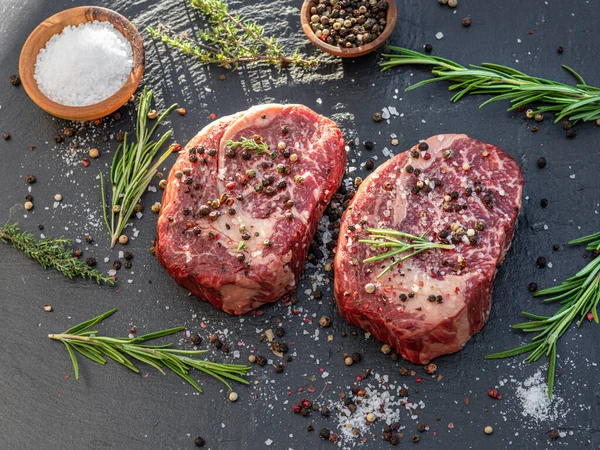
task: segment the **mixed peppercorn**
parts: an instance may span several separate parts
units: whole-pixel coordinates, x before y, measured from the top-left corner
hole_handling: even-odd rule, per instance
[[[387,24],[387,13],[389,6],[387,0],[314,0],[310,6],[310,26],[316,37],[325,43],[345,49],[355,48],[373,41],[382,34]]]

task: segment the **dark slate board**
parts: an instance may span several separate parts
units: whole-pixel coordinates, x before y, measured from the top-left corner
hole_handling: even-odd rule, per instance
[[[409,447],[418,422],[431,426],[418,443],[430,449],[599,448],[598,327],[586,322],[581,330],[571,329],[559,345],[559,376],[555,392],[564,401],[555,420],[537,420],[523,416],[516,388],[541,368],[512,361],[484,362],[484,354],[523,342],[525,338],[509,329],[523,309],[546,313],[554,309],[532,298],[526,287],[532,281],[546,287],[584,265],[582,248],[564,248],[567,240],[599,230],[598,131],[593,124],[578,126],[576,139],[566,140],[562,128],[546,119],[535,134],[521,114],[506,113],[504,103],[478,110],[479,99],[470,98],[452,105],[443,84],[404,94],[404,88],[427,75],[413,67],[380,74],[375,54],[351,62],[328,59],[314,75],[253,69],[227,74],[227,81],[218,80],[223,69],[201,67],[166,50],[145,37],[148,67],[144,82],[155,89],[160,106],[176,101],[188,109],[187,117],[171,117],[176,139],[184,143],[209,121],[210,112],[222,116],[266,101],[299,102],[339,121],[348,139],[376,141],[376,150],[368,155],[360,145],[350,150],[350,165],[359,168],[348,176],[367,175],[359,164],[376,155],[380,164],[394,132],[401,141],[394,154],[433,134],[457,131],[500,146],[520,163],[526,179],[524,204],[513,245],[494,283],[494,305],[488,325],[460,353],[436,359],[441,382],[424,375],[423,369],[382,355],[377,342],[348,327],[336,312],[329,284],[320,286],[324,296],[319,300],[304,294],[318,270],[310,265],[298,291],[302,314],[295,316],[280,304],[262,309],[262,315],[241,320],[218,312],[179,289],[148,252],[156,221],[148,207],[160,198],[160,192],[145,194],[146,216],[133,222],[140,235],[127,246],[135,255],[132,273],[120,271],[118,290],[80,280],[69,281],[54,271],[45,271],[5,244],[0,247],[0,449],[125,449],[190,449],[196,436],[203,435],[210,449],[284,449],[333,448],[316,435],[321,427],[333,428],[333,418],[293,416],[289,406],[305,396],[313,398],[328,384],[319,401],[333,401],[367,368],[388,376],[391,384],[407,383],[412,399],[426,403],[417,421],[402,413],[405,437],[401,445]],[[27,36],[39,22],[58,11],[89,1],[3,0],[0,6],[0,132],[10,132],[12,140],[0,143],[0,221],[17,221],[38,235],[37,224],[45,225],[44,234],[79,239],[90,233],[96,240],[84,253],[98,257],[101,270],[108,270],[119,250],[108,251],[108,238],[99,221],[98,171],[105,171],[116,141],[102,142],[100,137],[133,128],[132,107],[123,108],[123,120],[84,132],[57,147],[52,137],[68,124],[41,112],[20,88],[11,87],[7,78],[17,72],[19,51]],[[391,42],[417,50],[430,41],[436,53],[467,64],[488,61],[511,65],[536,75],[571,82],[560,63],[574,67],[593,84],[598,85],[596,47],[600,39],[598,7],[592,1],[544,2],[461,0],[456,13],[432,0],[399,2],[399,20]],[[126,335],[132,323],[142,332],[184,324],[207,339],[211,332],[229,330],[228,341],[245,361],[251,347],[268,353],[256,330],[270,328],[280,317],[296,355],[282,375],[257,367],[250,377],[252,388],[236,387],[241,401],[232,405],[218,381],[203,378],[204,395],[198,395],[178,378],[143,368],[141,377],[113,364],[101,368],[82,360],[80,380],[75,382],[65,349],[45,336],[117,306],[120,312],[99,328],[107,334]],[[301,1],[237,2],[231,4],[284,37],[287,44],[314,53],[301,33],[298,15]],[[182,1],[96,1],[131,18],[140,29],[162,20],[184,30],[189,19],[198,26],[196,14]],[[25,174],[34,173],[39,181],[32,188],[36,208],[24,218]],[[389,124],[372,122],[372,113],[393,105],[404,117],[394,117]],[[86,170],[78,163],[91,145],[98,146],[103,156]],[[380,424],[376,424],[363,449],[383,448]],[[314,340],[317,319],[324,314],[333,316],[333,325]],[[362,352],[364,362],[348,368],[343,365],[343,352]],[[501,390],[505,397],[499,401],[488,398],[487,389],[512,378]],[[416,370],[423,381],[398,376],[400,366]],[[534,264],[538,255],[546,255],[554,267],[540,270]],[[568,434],[554,443],[547,436],[552,426]],[[61,207],[54,209],[52,197],[58,191],[65,197]],[[539,171],[535,160],[544,154],[549,167]],[[469,14],[474,24],[467,30],[459,22]],[[489,423],[496,431],[485,437],[482,428]],[[548,209],[539,207],[540,198],[549,198]],[[54,313],[44,313],[43,304],[52,304]],[[73,143],[80,146],[79,154],[70,154]],[[441,41],[434,38],[438,30],[446,35]],[[562,245],[558,252],[551,251],[554,243]],[[309,423],[318,431],[305,431]],[[317,393],[305,393],[311,385]],[[558,56],[559,44],[566,50]]]

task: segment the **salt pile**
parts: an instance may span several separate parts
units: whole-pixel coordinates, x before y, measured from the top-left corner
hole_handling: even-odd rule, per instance
[[[39,53],[36,61],[34,77],[42,93],[55,102],[69,106],[86,106],[98,103],[110,97],[124,85],[132,70],[132,48],[126,38],[108,22],[95,21],[77,26],[68,26],[59,34],[53,36]]]

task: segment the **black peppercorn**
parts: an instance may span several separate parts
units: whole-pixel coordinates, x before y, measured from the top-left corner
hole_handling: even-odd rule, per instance
[[[469,27],[471,24],[471,18],[469,17],[465,17],[462,21],[462,25],[465,27]]]
[[[10,81],[13,86],[18,86],[22,83],[21,82],[20,78],[16,75],[12,75],[11,77],[10,75]]]
[[[266,363],[266,358],[262,356],[257,356],[256,361],[256,363],[260,366],[264,366]]]
[[[370,159],[365,162],[365,168],[368,170],[372,170],[374,167],[374,162]]]
[[[285,370],[285,366],[282,364],[276,365],[275,372],[279,374],[284,372],[283,371]]]
[[[377,112],[373,114],[373,121],[377,122],[381,122],[383,119],[382,114],[379,112]]]
[[[133,260],[133,254],[130,252],[128,251],[124,253],[124,258],[125,260],[130,261],[132,258]]]
[[[325,440],[329,440],[331,434],[329,429],[324,428],[320,431],[319,435],[321,439]]]
[[[424,49],[426,53],[431,53],[432,51],[432,45],[428,43],[426,45],[425,43]]]
[[[540,268],[542,268],[546,267],[547,263],[547,259],[545,257],[541,256],[539,257],[538,257],[536,261],[536,265]]]
[[[324,417],[328,417],[330,415],[330,411],[329,408],[325,407],[324,407],[322,408],[321,409],[321,413]]]
[[[542,198],[544,199],[541,199],[540,203],[542,208],[544,208],[548,206],[548,200],[546,198]]]
[[[113,263],[113,267],[115,270],[119,270],[121,269],[121,265],[122,265],[120,260],[115,260]]]
[[[191,341],[194,344],[192,345],[197,345],[201,344],[202,340],[202,339],[198,333],[192,333],[190,337]]]
[[[560,45],[557,49],[557,53],[560,54],[562,54],[564,52],[564,48],[561,46]]]
[[[418,424],[417,430],[422,433],[423,432],[426,430],[426,426],[423,424]]]
[[[566,131],[566,137],[569,138],[573,138],[577,135],[576,134],[575,128],[571,128]]]
[[[36,182],[36,178],[34,175],[28,174],[25,179],[28,184],[32,184]]]
[[[418,150],[421,151],[427,151],[429,148],[428,144],[426,142],[422,142],[418,144]]]
[[[361,361],[361,354],[357,352],[354,352],[351,357],[352,357],[353,362],[357,363]]]
[[[568,120],[564,120],[562,123],[562,127],[564,130],[568,130],[572,128],[572,123]]]
[[[374,145],[372,141],[366,141],[364,144],[365,149],[368,150],[372,150],[374,147]]]
[[[124,267],[127,269],[131,269],[132,267],[132,263],[129,261],[127,261],[124,263]]]
[[[404,302],[407,300],[407,295],[403,293],[399,295],[399,299]]]
[[[420,438],[418,434],[417,436],[416,434],[412,436],[412,441],[415,443],[419,442]]]
[[[405,169],[407,173],[411,173],[415,170],[414,169],[412,165],[408,165]]]
[[[538,286],[537,285],[535,282],[531,282],[528,286],[528,288],[530,292],[534,292],[536,291]]]
[[[285,331],[283,327],[277,327],[276,329],[276,333],[275,333],[277,337],[283,337],[285,335]]]
[[[420,156],[418,151],[417,150],[413,150],[411,153],[411,157],[416,159],[420,158],[418,157]]]
[[[194,442],[196,447],[198,447],[200,448],[205,446],[205,442],[201,437],[197,437]]]
[[[73,250],[73,256],[77,258],[79,258],[82,254],[82,250],[78,248],[77,248]]]
[[[92,267],[96,265],[97,263],[96,259],[93,257],[88,257],[85,262],[89,267]]]

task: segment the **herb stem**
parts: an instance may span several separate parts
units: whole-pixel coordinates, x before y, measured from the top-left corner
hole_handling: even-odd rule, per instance
[[[49,338],[63,343],[66,347],[72,362],[76,379],[80,378],[76,352],[98,364],[105,365],[107,357],[135,372],[140,373],[128,357],[152,366],[164,374],[167,368],[182,378],[200,392],[203,392],[199,385],[189,374],[192,367],[221,381],[231,390],[231,386],[227,379],[244,384],[250,384],[243,378],[251,367],[238,364],[226,364],[197,359],[190,356],[204,354],[208,350],[181,350],[170,348],[172,344],[160,345],[149,345],[141,343],[183,331],[186,327],[176,327],[132,338],[118,338],[102,336],[96,336],[97,331],[89,329],[117,311],[116,308],[89,320],[77,325],[62,333],[54,334],[47,334]]]
[[[367,244],[373,249],[385,248],[393,250],[363,260],[363,263],[370,263],[392,258],[392,262],[377,276],[377,280],[401,262],[428,250],[435,249],[454,249],[453,245],[430,242],[426,237],[426,233],[420,236],[415,236],[411,234],[391,229],[383,229],[367,228],[364,230],[370,233],[369,239],[362,239],[357,242]],[[401,258],[394,259],[395,256],[405,253]],[[394,238],[396,237],[407,239],[405,241]]]
[[[550,317],[537,315],[526,312],[522,312],[530,321],[513,325],[513,328],[527,332],[537,333],[531,340],[529,344],[509,350],[487,355],[485,359],[501,359],[531,352],[525,360],[530,363],[535,362],[544,355],[550,358],[548,373],[548,397],[551,398],[553,390],[555,377],[557,352],[557,342],[577,318],[577,328],[582,325],[586,317],[598,323],[597,307],[600,300],[600,257],[596,257],[577,273],[559,285],[536,292],[533,296],[550,296],[545,302],[561,301],[562,306]],[[577,244],[588,243],[588,249],[597,251],[600,247],[600,232],[568,242],[571,244]]]
[[[92,268],[74,256],[71,249],[72,241],[63,237],[52,239],[47,238],[37,241],[33,234],[21,231],[17,223],[11,225],[7,223],[2,227],[0,227],[0,241],[11,243],[14,248],[23,252],[29,257],[38,262],[44,269],[52,267],[66,276],[71,278],[80,276],[85,279],[92,279],[98,283],[102,282],[113,285],[115,281],[111,277],[104,275],[100,272]]]
[[[145,87],[140,98],[136,122],[136,142],[129,143],[127,133],[125,134],[123,142],[116,151],[111,165],[110,178],[112,189],[111,203],[109,208],[105,194],[104,179],[101,172],[100,177],[104,220],[111,237],[111,249],[115,246],[135,209],[136,204],[141,198],[159,167],[172,152],[169,147],[153,164],[158,151],[172,134],[172,130],[168,130],[156,142],[150,141],[158,126],[177,105],[172,105],[156,119],[154,126],[149,130],[147,124],[148,114],[151,108],[152,92]]]
[[[512,105],[508,110],[514,110],[529,103],[537,102],[543,104],[533,113],[552,112],[556,114],[556,122],[566,118],[573,121],[592,121],[600,118],[600,89],[586,84],[582,76],[568,66],[561,66],[579,81],[574,87],[558,82],[528,75],[515,69],[498,64],[484,63],[480,66],[470,65],[468,68],[450,60],[435,56],[427,55],[405,48],[389,46],[390,53],[383,54],[384,60],[381,64],[382,72],[392,68],[405,65],[423,65],[432,67],[431,72],[434,77],[420,82],[408,87],[407,91],[438,81],[448,81],[454,83],[449,87],[449,91],[457,91],[450,101],[456,102],[466,95],[488,94],[493,96],[481,104],[480,108],[492,102],[503,100],[511,101]]]

